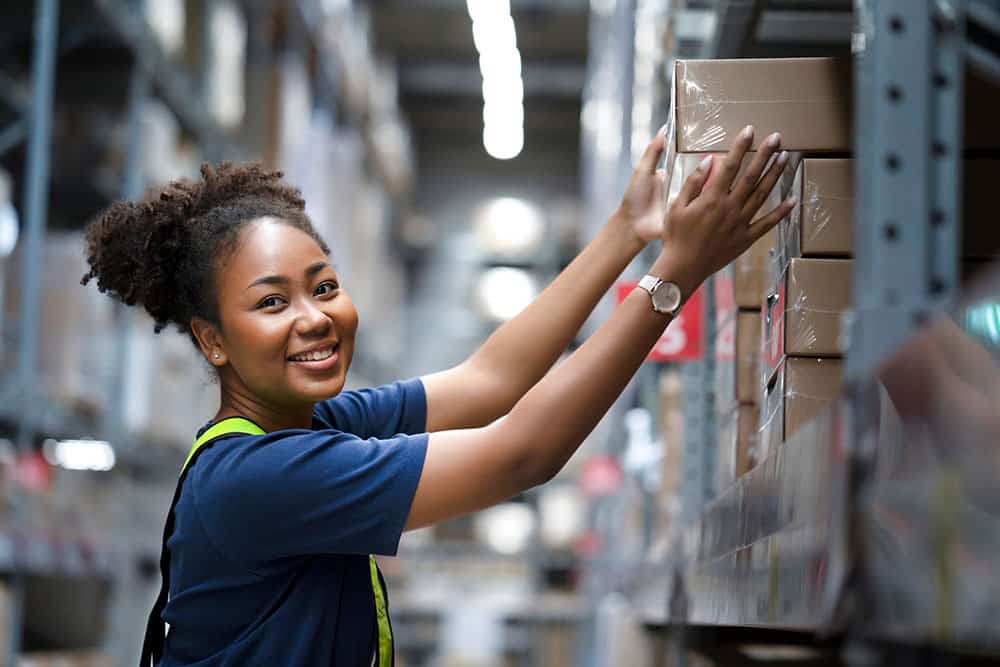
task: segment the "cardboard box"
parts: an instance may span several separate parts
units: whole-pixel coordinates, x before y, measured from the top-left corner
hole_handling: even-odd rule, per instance
[[[780,226],[776,246],[776,260],[781,265],[788,261],[779,256],[784,252],[789,257],[849,257],[853,252],[853,159],[806,158],[802,160],[789,186],[781,188],[788,194],[798,195],[800,203]],[[962,255],[967,258],[988,258],[1000,255],[1000,225],[995,224],[995,209],[993,193],[996,177],[1000,170],[1000,158],[968,158],[963,163],[963,218],[961,243]]]
[[[725,320],[732,316],[733,312],[740,309],[759,309],[770,290],[771,262],[772,249],[776,244],[777,232],[772,230],[731,263],[714,276],[717,320]]]
[[[784,357],[839,357],[841,353],[842,315],[851,306],[853,261],[840,259],[791,258],[778,281],[776,288],[762,306],[761,333],[761,371],[763,384],[770,380]]]
[[[679,60],[675,64],[675,97],[676,149],[678,153],[716,152],[729,150],[734,137],[750,123],[756,128],[756,142],[776,131],[781,131],[784,149],[794,151],[826,152],[851,150],[852,93],[853,89],[849,61],[829,58],[790,58],[783,59]]]
[[[745,252],[721,271],[715,274],[714,282],[716,315],[716,321],[721,322],[732,317],[737,310],[743,309],[758,310],[771,286],[771,265],[774,248],[778,241],[778,231],[774,230],[765,235]],[[790,192],[800,161],[800,155],[789,153],[789,159],[780,180],[755,215],[755,219],[778,207]],[[736,177],[740,178],[753,157],[748,155]]]
[[[760,349],[760,311],[739,311],[719,326],[716,338],[715,399],[716,410],[719,414],[731,412],[738,404],[756,404],[759,399],[760,377],[759,367]]]
[[[681,374],[677,368],[662,370],[659,380],[659,439],[663,446],[659,500],[661,507],[665,509],[679,497],[683,480],[684,423],[683,408],[683,382]]]
[[[736,480],[754,467],[757,461],[757,443],[759,422],[759,407],[754,404],[742,404],[719,418],[717,449],[716,490],[722,492]]]
[[[816,416],[840,395],[843,365],[840,359],[788,357],[781,361],[774,376],[765,387],[761,405],[761,425],[759,437],[759,461],[775,453],[779,446],[793,436],[799,429]]]
[[[799,203],[779,227],[777,246],[790,257],[849,257],[853,250],[853,216],[854,202],[853,179],[853,159],[824,159],[808,158],[802,160],[794,176],[789,192],[799,198]]]

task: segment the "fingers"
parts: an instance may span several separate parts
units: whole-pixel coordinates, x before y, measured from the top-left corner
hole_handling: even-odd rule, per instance
[[[743,214],[748,217],[755,215],[763,205],[781,177],[788,160],[788,155],[787,151],[781,151],[774,160],[763,176],[746,198],[742,210]]]
[[[680,206],[687,206],[700,194],[708,176],[712,169],[712,165],[714,161],[712,155],[708,155],[702,161],[697,168],[685,181],[678,194],[676,201]]]
[[[747,126],[737,137],[729,151],[717,167],[712,181],[709,185],[709,189],[721,195],[729,192],[743,159],[753,142],[754,130],[752,126]]]
[[[737,202],[744,202],[753,191],[772,156],[779,149],[781,142],[781,135],[776,132],[767,137],[758,148],[747,170],[737,180],[732,189]]]
[[[642,155],[636,168],[637,172],[652,174],[656,172],[656,166],[665,147],[665,140],[663,132],[660,130],[647,146]]]
[[[748,238],[751,244],[763,236],[777,225],[794,207],[797,203],[797,197],[793,196],[784,201],[777,207],[765,215],[758,218],[751,222],[747,227]]]

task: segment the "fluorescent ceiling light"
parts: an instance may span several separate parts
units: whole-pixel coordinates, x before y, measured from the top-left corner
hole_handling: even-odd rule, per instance
[[[114,450],[109,442],[98,440],[54,440],[50,439],[43,442],[43,455],[50,464],[73,470],[109,471],[114,467],[116,460]]]
[[[515,25],[511,17],[508,15],[503,17],[484,21],[473,21],[473,38],[476,49],[482,54],[504,53],[517,48]]]
[[[500,160],[514,159],[524,148],[524,138],[523,127],[516,125],[491,125],[484,127],[483,141],[486,151],[493,157]]]
[[[504,321],[513,318],[531,302],[538,293],[537,283],[529,273],[521,269],[509,267],[497,267],[485,271],[480,277],[477,290],[477,300],[480,308],[485,315],[493,320]]]
[[[516,48],[501,52],[493,52],[481,53],[479,60],[480,70],[484,78],[495,77],[503,77],[508,76],[520,78],[522,71],[522,64],[520,51]]]
[[[475,521],[475,531],[478,537],[495,551],[502,554],[512,555],[525,551],[537,524],[534,509],[522,503],[507,502],[493,507],[478,514]]]
[[[467,8],[471,18],[475,22],[485,22],[511,15],[511,11],[509,0],[466,0]]]
[[[510,197],[502,197],[490,201],[483,206],[479,214],[476,227],[477,237],[482,246],[492,253],[508,256],[522,256],[536,251],[542,243],[545,229],[543,218],[537,207],[521,199]]]

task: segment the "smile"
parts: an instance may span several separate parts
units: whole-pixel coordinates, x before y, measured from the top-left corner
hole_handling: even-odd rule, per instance
[[[290,356],[288,361],[299,362],[321,362],[329,360],[337,355],[338,343],[320,348]]]

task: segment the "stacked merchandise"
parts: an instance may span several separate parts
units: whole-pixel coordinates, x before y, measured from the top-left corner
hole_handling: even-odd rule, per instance
[[[850,259],[853,210],[853,165],[851,160],[816,157],[804,157],[790,180],[789,190],[800,202],[779,225],[772,263],[771,287],[761,307],[760,376],[763,406],[760,437],[760,455],[766,457],[839,395],[842,366],[841,358],[844,314],[851,305],[853,263]]]
[[[839,321],[850,296],[850,263],[844,260],[821,260],[820,277],[811,265],[788,270],[780,264],[787,254],[780,250],[786,230],[771,232],[715,277],[717,338],[715,392],[718,423],[717,488],[721,490],[766,456],[774,438],[784,439],[839,391]],[[782,134],[782,148],[792,152],[780,182],[761,212],[772,210],[784,197],[796,194],[800,202],[791,217],[825,214],[807,207],[802,174],[811,160],[800,160],[799,153],[844,153],[850,150],[851,87],[848,63],[833,59],[806,58],[773,60],[678,61],[675,66],[675,98],[676,153],[722,152],[730,148],[732,141],[746,125],[753,125],[758,144],[775,131]],[[791,281],[797,290],[790,296],[793,344],[785,346],[784,318],[774,319],[774,315],[785,312],[785,302],[777,303],[774,285]],[[833,213],[851,209],[849,171],[846,187],[830,195],[837,204]],[[763,347],[774,353],[768,358],[761,355]],[[817,277],[827,279],[815,285]]]

